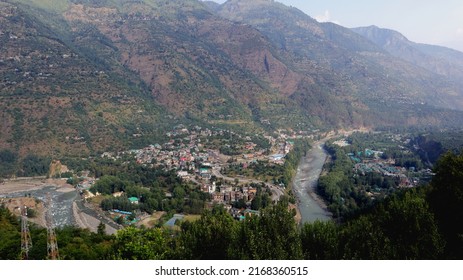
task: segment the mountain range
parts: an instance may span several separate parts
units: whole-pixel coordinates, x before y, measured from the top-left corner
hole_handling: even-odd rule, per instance
[[[305,130],[365,127],[429,126],[440,127],[455,127],[463,124],[463,66],[462,53],[445,48],[412,43],[397,32],[374,27],[350,29],[331,23],[320,23],[299,10],[271,0],[230,0],[222,4],[189,0],[8,0],[0,3],[0,116],[0,149],[14,150],[23,155],[29,153],[83,155],[149,144],[173,124],[190,122],[202,125],[226,127],[250,133],[269,131],[279,128]]]

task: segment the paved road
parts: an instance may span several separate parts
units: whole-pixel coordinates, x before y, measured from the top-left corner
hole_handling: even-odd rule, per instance
[[[79,211],[80,211],[102,222],[108,227],[108,226],[114,229],[110,231],[112,232],[122,228],[122,226],[118,224],[109,218],[103,213],[99,213],[103,211],[101,210],[96,210],[89,207],[87,203],[83,202],[82,199],[78,199],[75,201]]]

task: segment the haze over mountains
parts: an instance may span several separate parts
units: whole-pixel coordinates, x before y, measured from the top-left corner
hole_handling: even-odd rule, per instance
[[[410,41],[397,31],[387,29],[383,29],[376,26],[365,27],[353,28],[352,30],[368,39],[394,56],[402,59],[440,75],[448,77],[452,79],[459,80],[463,75],[463,53],[449,48],[424,44],[415,43]]]
[[[319,23],[298,10],[270,0],[230,0],[223,4],[193,0],[8,0],[0,3],[0,116],[0,148],[16,149],[22,153],[85,154],[149,143],[166,127],[181,122],[224,126],[253,132],[289,127],[300,130],[390,126],[460,126],[463,119],[463,54],[449,49],[412,43],[396,32],[372,27],[351,30],[331,23]]]

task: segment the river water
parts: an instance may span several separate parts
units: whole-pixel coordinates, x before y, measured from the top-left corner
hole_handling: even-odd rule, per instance
[[[302,223],[311,222],[318,220],[325,221],[331,219],[331,213],[320,205],[321,198],[316,195],[316,188],[318,183],[318,179],[322,170],[325,161],[328,155],[320,143],[315,143],[313,147],[308,151],[306,156],[302,158],[297,170],[297,172],[293,181],[293,188],[298,201],[298,207],[302,217],[301,221]]]
[[[23,191],[7,194],[9,195],[0,195],[0,197],[8,197],[10,198],[30,196],[40,200],[46,203],[47,201],[47,194],[49,194],[51,199],[52,203],[51,211],[53,219],[53,227],[59,227],[76,224],[75,222],[72,210],[72,203],[80,197],[77,192],[73,190],[64,192],[63,191],[59,191],[57,187],[53,186],[48,186],[43,188],[34,190]]]

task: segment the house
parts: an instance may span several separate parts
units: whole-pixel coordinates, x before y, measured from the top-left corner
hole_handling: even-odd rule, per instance
[[[186,171],[178,171],[177,174],[177,176],[181,178],[185,178],[189,176],[188,172]]]
[[[213,194],[212,193],[212,198],[213,202],[222,203],[224,202],[224,194],[217,192]]]
[[[247,209],[243,212],[243,215],[246,217],[259,216],[260,214],[260,212],[255,210]]]
[[[244,199],[244,194],[241,192],[235,192],[235,200],[238,201],[242,199]]]
[[[213,194],[216,190],[216,186],[214,181],[212,185],[204,185],[201,187],[201,191],[205,193],[208,193]]]
[[[138,198],[136,197],[130,197],[129,200],[131,204],[138,204],[139,202]]]
[[[249,201],[253,200],[257,193],[257,189],[251,188],[248,191],[248,199]]]
[[[282,154],[275,154],[271,156],[270,155],[270,160],[274,161],[277,162],[275,161],[279,161],[284,160],[282,159],[286,156]]]

